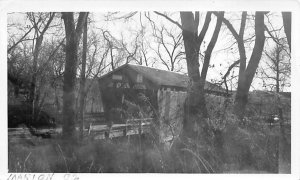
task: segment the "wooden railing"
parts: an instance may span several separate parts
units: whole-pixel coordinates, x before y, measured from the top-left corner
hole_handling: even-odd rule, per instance
[[[92,122],[88,128],[84,130],[84,136],[88,138],[96,139],[101,139],[112,138],[131,135],[147,133],[149,132],[150,128],[149,128],[153,120],[153,118],[145,118],[141,119],[128,119],[125,124],[116,124],[110,125],[110,126],[106,124],[98,125],[93,125]],[[25,126],[21,128],[8,128],[8,135],[9,139],[25,139],[30,138],[35,136],[39,136],[43,138],[46,137],[52,137],[62,133],[62,128],[60,127],[51,129],[47,128],[43,129],[36,129],[35,128],[34,133],[26,127]],[[79,133],[79,129],[77,126],[76,129]]]
[[[108,125],[90,125],[90,127],[87,131],[87,135],[90,136],[94,137],[94,139],[99,139],[112,138],[124,136],[139,134],[147,133],[149,132],[149,128],[153,120],[153,118],[145,118],[141,119],[128,119],[125,124],[114,124],[110,126]]]

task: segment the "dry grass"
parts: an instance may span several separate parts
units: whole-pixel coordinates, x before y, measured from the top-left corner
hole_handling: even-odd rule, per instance
[[[140,136],[124,137],[110,140],[92,141],[86,140],[79,143],[72,143],[57,139],[43,139],[30,137],[26,140],[15,142],[9,142],[9,172],[56,172],[107,173],[111,172],[132,173],[146,173],[150,172],[163,173],[278,173],[278,152],[279,126],[271,128],[267,125],[254,123],[263,120],[259,119],[254,120],[249,117],[247,119],[246,125],[240,126],[236,117],[231,113],[232,101],[228,101],[228,108],[224,109],[225,100],[221,98],[209,97],[208,108],[210,115],[209,120],[211,135],[208,142],[201,142],[196,139],[192,140],[183,140],[177,136],[172,138],[172,141],[169,146],[160,142],[158,135],[160,133],[157,127],[152,127],[153,133],[139,137]],[[290,153],[286,160],[290,163]],[[289,141],[287,146],[291,146]],[[252,113],[256,118],[255,113]],[[289,131],[290,127],[286,129]]]
[[[214,144],[202,144],[198,142],[192,142],[183,146],[178,143],[178,138],[171,149],[164,148],[164,144],[155,143],[151,137],[143,137],[141,145],[138,137],[123,138],[114,140],[94,141],[90,141],[79,144],[73,144],[67,143],[61,140],[46,140],[40,141],[36,140],[27,140],[21,143],[9,143],[9,172],[82,172],[80,173],[88,172],[92,173],[105,172],[118,172],[129,173],[150,172],[173,173],[215,173],[243,171],[262,172],[277,173],[278,157],[277,158],[278,143],[276,134],[272,131],[266,129],[264,132],[227,126],[222,132],[223,139],[222,150],[216,148]]]

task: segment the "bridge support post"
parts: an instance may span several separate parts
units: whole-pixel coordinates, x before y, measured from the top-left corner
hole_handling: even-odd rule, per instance
[[[142,122],[141,121],[138,122],[139,124],[138,130],[140,136],[142,133]]]
[[[108,139],[109,137],[109,132],[105,131],[104,136],[105,134],[105,139]]]
[[[127,134],[127,126],[123,131],[123,136],[125,137]]]

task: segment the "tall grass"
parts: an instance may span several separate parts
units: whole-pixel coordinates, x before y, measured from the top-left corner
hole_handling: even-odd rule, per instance
[[[245,118],[245,122],[242,127],[238,120],[233,114],[231,109],[232,105],[232,100],[212,97],[208,97],[207,105],[210,116],[207,120],[210,127],[208,140],[204,142],[196,138],[192,139],[186,139],[178,135],[174,135],[169,142],[165,142],[159,137],[162,130],[158,127],[167,127],[171,132],[173,127],[167,124],[171,121],[165,121],[161,119],[151,127],[151,133],[97,141],[86,139],[80,142],[68,142],[58,139],[51,139],[29,138],[25,140],[14,142],[9,142],[9,172],[57,172],[102,173],[118,172],[123,173],[146,173],[150,172],[163,173],[270,173],[278,173],[278,159],[279,125],[272,128],[267,125],[255,123],[258,121],[264,121],[260,119],[253,120],[258,116],[249,117]]]

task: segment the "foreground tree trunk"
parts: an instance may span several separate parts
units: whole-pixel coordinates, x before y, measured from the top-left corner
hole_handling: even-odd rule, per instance
[[[77,55],[79,40],[83,30],[83,24],[85,23],[86,17],[88,13],[81,12],[79,16],[77,26],[75,30],[75,26],[74,15],[70,12],[65,12],[67,13],[62,13],[62,17],[64,21],[65,26],[66,40],[66,59],[64,76],[63,95],[63,137],[66,139],[70,139],[74,138],[75,132],[75,89],[77,65],[78,57]]]
[[[82,65],[80,81],[80,90],[79,111],[80,130],[80,134],[82,140],[83,137],[84,123],[84,118],[85,100],[85,85],[86,79],[85,75],[86,67],[86,63],[87,45],[87,16],[84,24],[83,39],[83,44],[82,61]]]
[[[202,29],[200,34],[198,37],[199,14],[195,13],[195,19],[192,12],[181,12],[182,32],[184,43],[188,73],[190,80],[190,86],[188,90],[187,99],[185,103],[184,110],[184,114],[183,135],[189,137],[194,138],[205,129],[207,130],[208,126],[206,120],[208,118],[208,114],[206,106],[205,98],[204,85],[205,87],[206,76],[209,64],[212,51],[216,43],[221,26],[222,23],[221,18],[218,18],[216,27],[211,40],[206,51],[205,56],[204,62],[200,77],[199,66],[199,56],[200,46],[203,40],[209,25],[211,17],[211,12],[208,12]],[[220,17],[223,17],[224,13],[220,13]]]
[[[190,78],[190,86],[188,90],[187,99],[184,106],[184,115],[183,132],[185,136],[189,137],[193,137],[198,129],[197,127],[202,123],[200,121],[207,117],[207,109],[206,109],[204,93],[203,88],[201,88],[200,79],[199,66],[199,54],[201,42],[198,39],[197,33],[196,29],[198,29],[197,23],[192,12],[180,12],[180,15],[183,29],[182,32],[184,44],[186,56],[186,61],[187,65],[188,75]],[[211,14],[207,12],[206,19],[206,25],[208,29],[211,18]],[[202,118],[199,117],[201,114]]]

